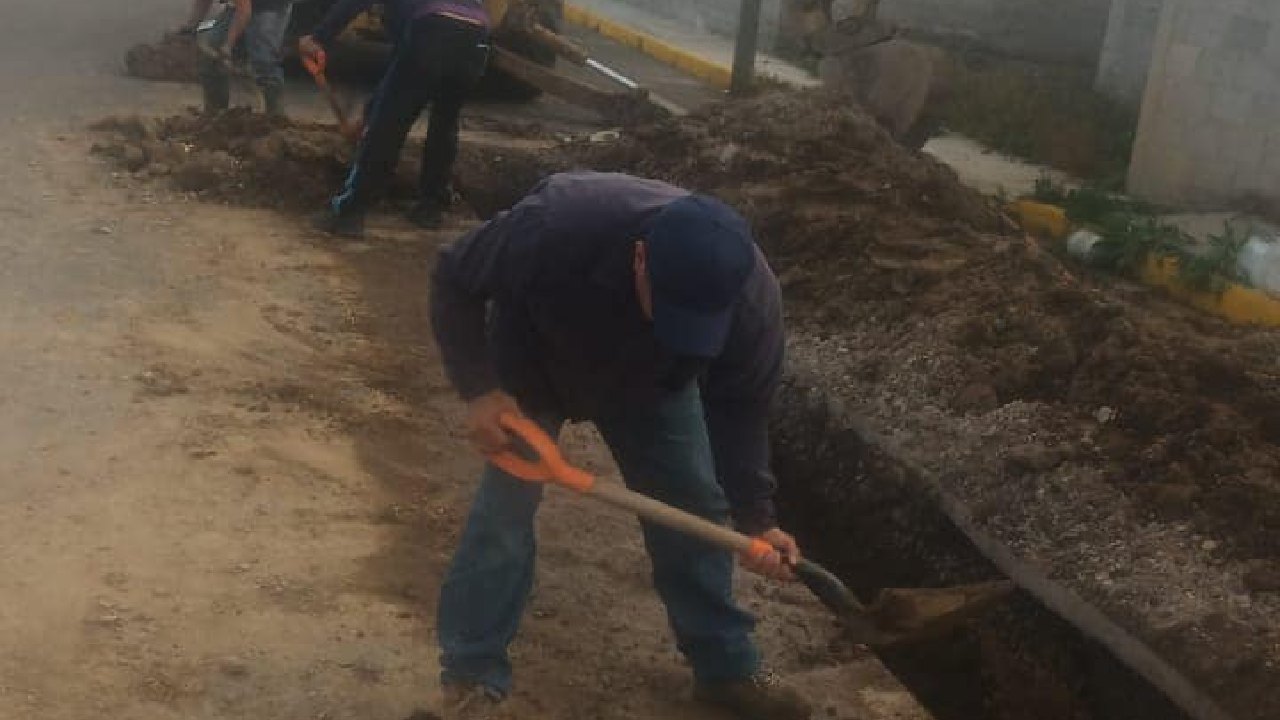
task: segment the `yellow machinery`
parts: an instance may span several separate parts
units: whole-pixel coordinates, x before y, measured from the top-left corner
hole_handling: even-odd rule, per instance
[[[520,99],[531,99],[542,91],[574,104],[592,109],[609,119],[631,118],[660,111],[679,112],[678,108],[656,100],[633,80],[589,57],[586,51],[558,34],[563,12],[563,0],[484,0],[494,28],[491,68],[487,82],[492,93]],[[386,43],[379,10],[366,12],[350,25],[340,40],[351,44]],[[314,25],[334,0],[305,0],[296,6],[293,27],[303,33]],[[610,92],[571,77],[554,69],[557,57],[590,70],[607,80],[619,89]]]

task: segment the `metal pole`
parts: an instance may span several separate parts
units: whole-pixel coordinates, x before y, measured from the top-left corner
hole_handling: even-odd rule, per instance
[[[741,10],[731,78],[731,92],[736,95],[748,93],[753,84],[762,0],[742,0]]]

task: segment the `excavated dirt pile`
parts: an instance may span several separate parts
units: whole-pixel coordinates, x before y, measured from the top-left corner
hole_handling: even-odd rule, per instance
[[[197,194],[204,199],[250,206],[302,210],[318,208],[342,181],[352,153],[350,145],[330,126],[271,118],[245,109],[235,109],[211,118],[193,112],[159,120],[134,116],[107,118],[91,128],[101,134],[93,150],[138,177],[167,181],[176,190]]]
[[[790,93],[716,107],[699,116],[629,129],[616,141],[571,143],[562,156],[521,163],[510,160],[494,171],[473,157],[462,172],[466,188],[485,187],[476,210],[483,216],[509,203],[549,170],[585,167],[633,172],[716,194],[748,215],[783,280],[792,325],[819,339],[845,335],[875,354],[849,353],[850,371],[869,380],[900,377],[911,358],[934,358],[933,366],[913,381],[912,395],[926,395],[948,415],[981,415],[1012,403],[1035,402],[1051,408],[1066,444],[1022,449],[1008,469],[1013,475],[1047,471],[1070,459],[1093,463],[1155,517],[1194,523],[1240,557],[1280,560],[1280,340],[1276,332],[1232,327],[1107,280],[1081,277],[1051,254],[1013,230],[991,201],[961,185],[950,168],[898,146],[868,117],[820,94]]]
[[[129,75],[148,80],[183,82],[195,82],[198,78],[197,62],[198,56],[194,35],[171,33],[166,35],[157,43],[135,45],[125,53],[125,67]]]
[[[193,110],[181,115],[164,118],[125,116],[104,118],[90,126],[96,137],[92,150],[139,181],[165,183],[177,191],[193,193],[205,200],[254,207],[267,207],[295,211],[311,211],[324,204],[345,179],[355,148],[330,124],[296,122],[252,112],[247,108],[236,108],[209,118]],[[540,128],[526,124],[469,117],[463,121],[462,150],[465,158],[482,158],[481,164],[492,173],[528,174],[541,165],[529,162],[530,148],[556,145],[554,139]],[[397,173],[389,189],[387,200],[393,204],[413,200],[422,142],[412,139],[405,146]],[[473,131],[482,136],[506,138],[515,148],[499,148],[482,142],[474,148],[468,134]]]
[[[876,353],[849,358],[851,371],[871,381],[900,377],[911,358],[936,358],[913,382],[945,412],[957,416],[980,415],[1014,402],[1048,405],[1073,441],[1035,451],[1026,447],[1008,466],[1013,475],[1049,470],[1070,458],[1095,464],[1156,517],[1195,523],[1242,558],[1280,558],[1280,333],[1231,327],[1121,284],[1077,276],[1068,266],[1012,229],[990,201],[962,186],[949,168],[896,145],[870,119],[818,94],[788,94],[719,107],[688,121],[647,126],[627,133],[618,143],[584,143],[572,146],[573,165],[617,169],[660,178],[719,196],[746,212],[782,278],[793,325],[818,338],[846,336]]]
[[[722,197],[749,216],[784,284],[793,337],[792,367],[851,422],[867,421],[930,473],[943,478],[987,531],[1160,650],[1240,718],[1274,717],[1280,710],[1270,690],[1280,678],[1280,589],[1274,581],[1280,554],[1280,333],[1225,324],[1168,302],[1152,291],[1114,279],[1085,276],[1010,226],[990,201],[963,187],[947,167],[896,145],[870,118],[820,94],[787,93],[718,106],[695,116],[628,129],[618,138],[572,143],[563,151],[493,168],[473,156],[463,165],[464,188],[484,188],[475,207],[482,216],[508,204],[548,171],[587,167],[658,177]],[[811,509],[838,502],[853,477],[833,435],[779,450],[785,483],[788,457],[828,457],[822,488],[806,488]]]

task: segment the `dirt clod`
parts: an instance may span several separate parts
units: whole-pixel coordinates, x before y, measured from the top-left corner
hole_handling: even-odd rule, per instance
[[[1259,593],[1270,592],[1280,592],[1280,563],[1263,563],[1246,572],[1243,578],[1244,586],[1251,592]]]
[[[136,45],[128,50],[125,55],[126,72],[135,77],[152,80],[183,82],[195,82],[198,78],[198,53],[193,35],[170,33],[157,43]]]

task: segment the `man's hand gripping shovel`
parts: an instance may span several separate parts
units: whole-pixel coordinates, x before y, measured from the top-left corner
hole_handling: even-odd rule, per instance
[[[309,54],[303,52],[300,57],[303,65],[325,96],[338,124],[340,134],[353,144],[358,142],[363,131],[363,122],[359,120],[351,120],[347,109],[338,97],[336,92],[329,82],[326,74],[327,66],[327,55],[323,49]]]
[[[872,604],[865,605],[834,575],[812,560],[802,559],[793,567],[796,575],[821,602],[838,616],[854,642],[871,646],[885,646],[939,634],[986,610],[1015,589],[1011,582],[1001,581],[935,589],[883,589]],[[524,481],[554,484],[630,512],[650,522],[681,532],[748,558],[758,558],[774,552],[772,545],[617,485],[598,482],[594,476],[567,463],[553,439],[527,418],[505,415],[500,419],[505,429],[517,440],[516,449],[489,456],[490,463]]]

